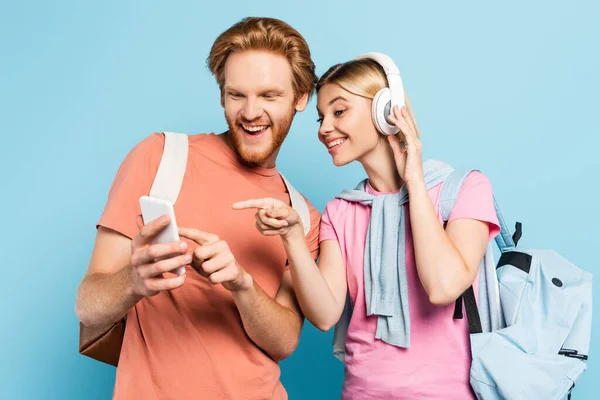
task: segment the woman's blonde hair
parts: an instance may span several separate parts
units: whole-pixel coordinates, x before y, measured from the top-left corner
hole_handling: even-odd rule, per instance
[[[358,60],[353,60],[343,63],[334,65],[321,76],[316,85],[316,93],[326,84],[337,84],[345,90],[355,95],[370,99],[374,98],[378,91],[388,86],[387,78],[383,69],[378,63],[370,59],[362,59]],[[408,97],[405,93],[405,103],[408,114],[416,129],[417,136],[420,137],[420,131],[411,105]]]

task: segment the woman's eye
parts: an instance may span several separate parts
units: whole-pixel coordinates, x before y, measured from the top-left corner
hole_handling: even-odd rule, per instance
[[[337,117],[341,116],[346,110],[338,110],[334,112],[334,115]]]
[[[319,117],[316,121],[320,124],[322,124],[323,120],[323,117]]]

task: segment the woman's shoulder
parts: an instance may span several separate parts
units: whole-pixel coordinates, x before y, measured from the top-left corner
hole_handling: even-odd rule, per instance
[[[469,173],[465,179],[462,186],[461,191],[478,188],[491,191],[492,187],[490,179],[482,172],[478,170],[474,170]]]
[[[324,213],[326,213],[331,217],[335,216],[339,212],[340,208],[345,206],[344,205],[345,201],[341,199],[336,197],[328,201],[326,204]]]
[[[352,202],[336,197],[326,203],[325,209],[323,215],[327,217],[331,222],[343,220],[349,210],[349,208],[358,205],[359,203]]]

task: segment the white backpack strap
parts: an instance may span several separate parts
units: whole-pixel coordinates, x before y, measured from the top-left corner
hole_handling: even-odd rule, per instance
[[[165,137],[164,148],[160,164],[152,186],[149,196],[158,198],[169,201],[173,204],[177,201],[185,173],[187,164],[188,152],[188,136],[185,134],[169,132],[163,132]]]
[[[304,232],[305,236],[308,234],[311,228],[311,222],[310,211],[308,205],[303,197],[280,172],[280,174],[287,188],[288,192],[290,196],[291,205],[298,213],[303,224],[304,228]]]

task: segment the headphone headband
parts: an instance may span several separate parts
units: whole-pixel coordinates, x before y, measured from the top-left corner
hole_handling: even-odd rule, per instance
[[[356,59],[370,59],[378,63],[383,68],[387,78],[391,101],[391,107],[397,106],[401,107],[405,105],[404,96],[404,90],[399,70],[393,60],[386,54],[375,52],[369,52],[357,57]]]
[[[372,52],[368,52],[357,57],[355,60],[366,59],[371,59],[380,65],[383,69],[386,75],[388,87],[383,89],[375,96],[373,104],[373,119],[376,126],[379,131],[384,134],[394,134],[398,132],[398,128],[387,119],[391,113],[394,106],[403,107],[405,104],[405,98],[403,84],[398,67],[388,55],[382,53]]]
[[[356,60],[363,59],[370,59],[378,63],[384,70],[386,75],[394,74],[398,75],[400,74],[399,70],[391,58],[387,55],[382,53],[372,52],[368,52],[357,57]]]

